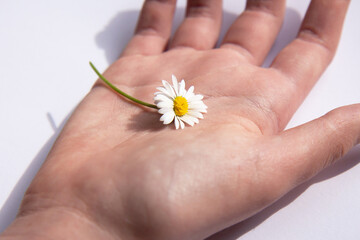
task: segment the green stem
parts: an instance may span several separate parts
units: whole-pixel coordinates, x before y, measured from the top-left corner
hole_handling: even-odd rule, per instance
[[[96,68],[92,63],[93,62],[89,62],[92,68],[99,77],[102,80],[112,89],[118,93],[132,101],[150,108],[158,109],[158,107],[156,105],[145,102],[144,102],[133,97],[127,94],[116,87],[106,79],[105,78]]]

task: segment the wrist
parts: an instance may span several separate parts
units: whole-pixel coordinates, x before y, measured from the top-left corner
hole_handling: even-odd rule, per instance
[[[112,233],[106,231],[93,221],[85,214],[77,210],[63,207],[59,207],[55,208],[51,208],[44,210],[40,210],[24,214],[20,214],[8,228],[3,233],[0,237],[0,240],[19,240],[25,239],[29,240],[52,239],[56,240],[59,239],[86,239],[90,240],[105,239],[119,239],[119,237],[112,236]]]

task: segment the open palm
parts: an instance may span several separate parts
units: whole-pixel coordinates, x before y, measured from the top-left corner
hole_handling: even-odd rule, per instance
[[[145,2],[135,35],[119,59],[103,75],[119,88],[137,98],[150,102],[162,79],[170,80],[172,74],[186,81],[187,87],[195,85],[195,92],[203,95],[208,112],[198,125],[176,131],[173,125],[162,125],[158,112],[132,103],[117,95],[99,81],[74,112],[49,155],[47,160],[28,190],[18,218],[4,234],[16,236],[23,223],[36,219],[40,224],[25,231],[32,236],[38,236],[40,226],[49,230],[42,235],[52,237],[63,234],[70,239],[202,239],[222,229],[245,219],[266,207],[298,184],[308,179],[349,150],[360,139],[360,106],[356,105],[340,108],[310,123],[283,132],[284,127],[333,57],[339,39],[343,21],[349,1],[337,1],[313,0],[296,39],[280,52],[269,69],[260,68],[280,28],[285,8],[284,0],[260,1],[248,0],[246,9],[229,30],[220,48],[213,49],[220,29],[221,0],[188,1],[187,16],[164,52],[168,42],[175,0]],[[52,227],[55,221],[59,228]]]

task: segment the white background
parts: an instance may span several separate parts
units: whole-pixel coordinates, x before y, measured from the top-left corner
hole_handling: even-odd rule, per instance
[[[93,61],[99,69],[103,70],[114,61],[130,37],[142,4],[141,0],[110,0],[98,1],[92,0],[62,1],[28,0],[1,1],[0,14],[0,232],[4,230],[14,217],[23,194],[45,157],[66,118],[90,88],[96,78],[88,64],[89,60]],[[360,235],[360,167],[355,165],[360,161],[360,148],[356,147],[341,162],[323,172],[312,180],[298,187],[271,206],[248,220],[222,232],[211,239],[278,239],[358,239]],[[338,106],[360,102],[360,67],[359,63],[360,49],[360,1],[353,1],[350,6],[338,52],[333,62],[295,115],[288,128],[320,116]],[[267,64],[282,47],[294,37],[307,7],[309,1],[289,0],[285,22],[281,33],[271,52]],[[228,26],[243,9],[246,1],[232,0],[225,0],[224,27]],[[184,13],[184,1],[180,1],[174,22],[178,25]]]

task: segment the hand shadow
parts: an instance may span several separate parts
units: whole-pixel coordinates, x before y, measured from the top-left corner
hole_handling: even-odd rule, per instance
[[[47,156],[51,148],[62,129],[69,117],[70,117],[71,113],[66,117],[58,127],[56,125],[51,114],[47,112],[47,117],[50,125],[54,131],[54,133],[41,149],[32,161],[13,189],[0,211],[0,233],[4,231],[10,224],[15,218],[22,200],[24,194],[34,177],[37,173]]]
[[[312,185],[336,176],[350,169],[359,163],[360,157],[360,144],[354,148],[350,152],[335,164],[325,169],[317,175],[310,180],[300,185],[289,192],[277,201],[252,217],[219,232],[205,239],[207,240],[235,240],[239,238],[262,223],[272,215],[292,202],[308,188]]]
[[[110,64],[117,60],[123,50],[133,35],[139,13],[138,9],[131,11],[121,12],[111,19],[109,23],[96,36],[95,40],[98,47],[103,50],[108,63]],[[284,23],[277,39],[263,64],[264,67],[268,67],[279,51],[295,37],[301,22],[300,14],[295,10],[291,8],[287,8],[286,11]],[[223,13],[222,25],[217,46],[219,46],[228,29],[238,16],[237,14],[225,11]],[[174,17],[172,31],[172,36],[181,23],[185,14],[185,8],[177,8]]]
[[[132,11],[120,12],[114,17],[113,17],[103,30],[98,33],[95,39],[96,43],[98,47],[104,50],[105,56],[109,64],[112,63],[118,59],[122,51],[126,46],[129,41],[133,35],[137,20],[140,12],[137,9]],[[172,34],[173,35],[175,31],[182,21],[185,12],[185,8],[177,8],[174,17],[173,21]]]

